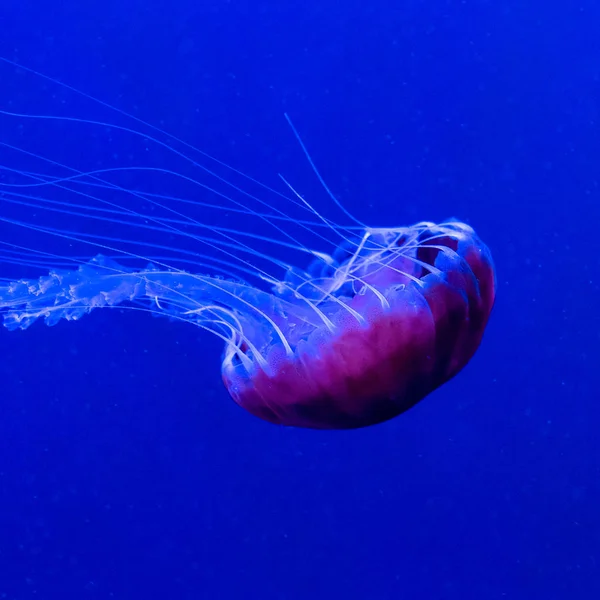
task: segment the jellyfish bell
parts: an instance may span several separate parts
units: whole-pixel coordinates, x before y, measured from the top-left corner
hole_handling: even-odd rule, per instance
[[[38,116],[0,110],[0,116],[47,125],[56,122],[98,127],[141,140],[164,152],[158,166],[122,168],[128,178],[137,168],[145,180],[156,174],[178,187],[183,183],[218,198],[217,204],[157,193],[153,185],[130,188],[117,180],[121,169],[85,170],[4,141],[0,134],[0,147],[17,157],[10,167],[0,160],[0,169],[10,177],[0,177],[0,264],[36,272],[35,278],[0,278],[0,313],[8,330],[24,330],[40,319],[52,326],[62,320],[76,321],[96,308],[122,307],[163,316],[209,331],[223,340],[222,379],[233,400],[253,415],[275,424],[316,429],[351,429],[377,424],[401,414],[458,373],[477,350],[495,300],[495,274],[490,252],[470,226],[455,220],[440,223],[422,222],[409,227],[371,228],[355,220],[347,227],[325,218],[288,185],[293,195],[287,197],[248,178],[252,185],[276,198],[270,204],[217,174],[205,165],[228,166],[136,118],[117,111],[137,127],[66,117]],[[223,225],[222,211],[236,212],[276,233],[269,236],[250,226],[246,231]],[[206,181],[163,166],[169,156],[181,160],[192,173],[201,172]],[[328,195],[347,217],[352,217],[329,191],[292,126],[305,155]],[[210,225],[186,212],[190,208],[204,212],[215,209],[218,221]],[[63,227],[45,220],[49,213],[73,221]],[[303,261],[283,261],[281,249],[299,253]],[[63,243],[62,250],[49,251],[43,241]],[[305,243],[291,231],[309,235],[313,243]],[[290,217],[284,207],[299,211],[300,218]],[[79,91],[49,79],[76,95]],[[276,249],[269,252],[257,248],[261,244]],[[20,165],[30,159],[36,168]],[[233,169],[235,177],[247,177]],[[192,242],[194,250],[182,247]]]
[[[251,361],[241,360],[240,353],[248,358],[248,346],[228,348],[222,367],[223,381],[235,401],[254,415],[277,424],[323,429],[350,429],[376,424],[401,414],[456,374],[467,364],[479,345],[494,302],[495,274],[489,251],[468,225],[454,221],[442,224],[420,223],[408,228],[366,231],[353,252],[340,247],[341,262],[327,266],[327,275],[308,282],[322,295],[311,307],[321,312],[320,319],[309,319],[303,306],[290,300],[280,306],[276,319],[288,342],[287,347],[280,341],[271,339],[261,350],[264,363],[260,365],[251,354]]]

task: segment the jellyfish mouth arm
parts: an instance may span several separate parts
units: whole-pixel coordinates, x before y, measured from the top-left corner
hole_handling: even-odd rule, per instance
[[[0,315],[9,330],[26,329],[36,321],[42,319],[51,326],[62,320],[77,320],[97,308],[122,306],[150,312],[196,325],[215,334],[226,343],[229,357],[239,353],[241,361],[245,362],[244,348],[249,350],[258,365],[267,366],[261,351],[274,338],[278,338],[289,355],[293,352],[288,341],[290,322],[289,307],[286,302],[243,282],[194,274],[183,271],[160,269],[150,264],[145,270],[127,269],[108,257],[99,255],[75,270],[53,270],[38,279],[0,283]],[[293,311],[297,322],[301,321],[302,310]]]
[[[125,302],[134,302],[145,296],[144,279],[123,268],[110,259],[99,256],[75,270],[52,269],[48,274],[32,280],[18,280],[0,285],[0,313],[3,317],[4,324],[9,330],[26,329],[38,319],[42,319],[49,325],[54,325],[61,320],[77,320],[95,308],[116,306]]]
[[[0,282],[0,313],[8,330],[25,329],[38,319],[42,319],[50,326],[62,320],[77,320],[94,309],[121,305],[142,306],[154,313],[173,317],[205,326],[209,324],[211,329],[224,331],[230,335],[219,335],[228,341],[238,336],[241,326],[237,314],[250,313],[250,319],[259,320],[262,313],[259,309],[254,316],[250,307],[252,302],[264,307],[266,303],[271,302],[270,312],[277,312],[276,301],[271,295],[239,282],[192,274],[182,271],[165,271],[150,265],[143,271],[126,268],[109,258],[100,255],[74,270],[55,269],[38,279]]]

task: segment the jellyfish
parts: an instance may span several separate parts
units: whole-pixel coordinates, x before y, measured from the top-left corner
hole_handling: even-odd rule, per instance
[[[454,219],[437,223],[426,221],[403,227],[369,226],[355,218],[327,187],[290,120],[290,126],[328,198],[351,222],[342,225],[315,208],[283,178],[288,194],[277,192],[147,123],[36,72],[25,70],[135,122],[136,127],[71,117],[0,111],[2,118],[105,128],[149,142],[198,170],[222,187],[216,189],[178,170],[140,166],[83,170],[0,139],[0,148],[19,157],[17,166],[0,165],[0,230],[18,232],[13,236],[0,235],[0,264],[37,273],[28,277],[6,277],[0,280],[0,313],[8,330],[25,330],[38,320],[52,326],[61,321],[76,321],[96,309],[118,307],[147,312],[196,327],[223,340],[221,378],[232,399],[251,414],[273,424],[314,429],[354,429],[378,424],[404,413],[463,369],[479,347],[495,301],[496,279],[490,251],[469,225]],[[218,202],[190,200],[124,184],[114,178],[134,171],[171,178],[217,196]],[[226,221],[210,225],[188,214],[189,207],[250,219],[277,234],[269,236],[256,225],[246,229],[228,226]],[[277,196],[269,203],[205,165],[207,160],[260,190]],[[49,213],[78,223],[62,228],[42,217]],[[41,239],[62,243],[63,251],[51,250]],[[37,169],[22,167],[24,157],[38,165]],[[297,256],[294,262],[282,257],[287,251]],[[305,218],[289,216],[289,206]],[[170,241],[186,242],[186,250]],[[75,255],[73,247],[88,249]],[[195,152],[204,162],[190,156]]]

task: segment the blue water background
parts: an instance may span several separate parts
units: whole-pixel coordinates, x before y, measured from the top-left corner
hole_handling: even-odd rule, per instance
[[[596,246],[599,209],[600,6],[594,2],[440,1],[264,2],[107,0],[101,3],[8,1],[0,9],[0,54],[56,78],[165,129],[268,184],[281,187],[280,171],[318,207],[331,208],[282,115],[288,111],[335,195],[362,219],[392,225],[457,216],[473,225],[492,249],[498,272],[498,301],[481,349],[463,373],[398,420],[370,429],[343,433],[288,430],[260,422],[234,405],[219,381],[220,341],[188,327],[144,315],[110,310],[52,328],[39,325],[24,333],[0,332],[0,598],[12,600],[152,599],[195,600],[245,599],[590,600],[600,595],[600,334],[600,263]],[[110,113],[34,76],[0,64],[0,104],[28,112],[106,119]],[[48,155],[69,163],[85,158],[102,168],[129,160],[141,164],[139,145],[70,124],[35,143]],[[13,121],[0,135],[13,136],[19,125]],[[241,228],[244,220],[230,215],[228,223]]]

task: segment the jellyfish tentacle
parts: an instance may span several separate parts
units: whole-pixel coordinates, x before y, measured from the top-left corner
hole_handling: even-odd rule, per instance
[[[273,211],[280,216],[285,216],[285,212],[221,176],[219,174],[163,141],[131,128],[108,122],[64,116],[34,114],[18,113],[0,109],[0,115],[41,120],[71,122],[113,129],[141,137],[156,144],[179,157],[188,161],[195,167],[243,196]],[[210,186],[176,171],[154,167],[147,167],[146,169],[171,175],[188,181],[228,201],[239,208],[247,210],[249,214],[260,219],[274,228],[281,234],[297,245],[301,245],[291,234],[270,220],[269,216],[249,208],[237,200],[216,190]],[[136,167],[105,169],[100,169],[93,172],[85,173],[48,158],[2,142],[4,146],[74,172],[73,176],[62,178],[58,178],[55,183],[60,186],[60,181],[67,181],[77,178],[89,176],[103,183],[109,183],[97,174],[128,170],[144,170],[143,167]],[[285,195],[277,194],[311,213],[312,211],[301,203],[292,200]],[[320,237],[311,226],[295,221],[299,226]],[[127,190],[113,183],[113,189],[137,195],[135,191]],[[149,202],[174,213],[183,216],[175,210],[161,205],[149,199]],[[215,160],[210,154],[205,157]],[[237,173],[246,177],[243,173],[233,170]],[[204,156],[204,152],[198,151]],[[228,168],[232,168],[222,163]]]
[[[318,180],[328,196],[342,211],[350,219],[361,228],[366,229],[366,225],[355,217],[337,198],[333,193],[320,173],[307,148],[297,130],[293,124],[288,114],[284,112],[284,116],[304,154],[310,166]]]

